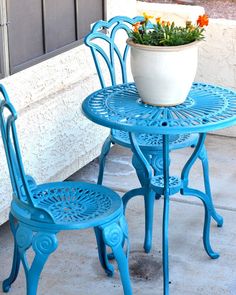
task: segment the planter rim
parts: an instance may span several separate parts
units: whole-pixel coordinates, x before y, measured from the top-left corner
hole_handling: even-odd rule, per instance
[[[146,45],[140,44],[133,42],[131,38],[128,38],[126,41],[126,42],[129,46],[134,47],[137,49],[140,49],[148,51],[171,51],[180,51],[194,46],[198,46],[202,41],[194,41],[190,43],[182,45],[172,46],[160,46]]]

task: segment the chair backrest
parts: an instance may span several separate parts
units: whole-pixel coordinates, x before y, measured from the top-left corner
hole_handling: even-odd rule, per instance
[[[22,161],[17,135],[15,124],[15,120],[17,119],[17,114],[14,108],[9,99],[8,95],[4,86],[0,84],[0,92],[1,96],[0,103],[0,123],[2,139],[5,151],[11,182],[13,190],[13,195],[21,201],[26,202],[30,205],[33,205],[32,198],[28,182],[25,173]]]
[[[132,28],[132,26],[136,23],[144,20],[144,18],[140,16],[134,18],[130,18],[125,16],[119,16],[113,18],[108,21],[99,21],[94,24],[90,33],[85,37],[84,41],[86,45],[90,47],[95,64],[96,68],[102,88],[128,82],[127,71],[127,58],[129,47],[126,43],[126,39],[128,38],[128,34]],[[106,68],[108,69],[109,77],[111,79],[107,79],[106,75],[107,71]]]

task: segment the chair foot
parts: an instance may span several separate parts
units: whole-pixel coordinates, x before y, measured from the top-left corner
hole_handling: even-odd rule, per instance
[[[15,245],[13,260],[12,268],[11,273],[9,277],[3,281],[2,286],[2,288],[3,292],[8,293],[10,289],[12,284],[13,284],[17,277],[19,272],[20,262],[20,256],[16,247]]]
[[[10,289],[12,284],[13,284],[17,277],[19,272],[20,262],[20,257],[17,246],[15,236],[16,231],[18,226],[15,223],[14,217],[13,217],[11,213],[9,216],[10,227],[14,238],[14,250],[12,266],[11,272],[8,278],[3,281],[2,286],[3,292],[7,293]]]
[[[7,279],[3,281],[2,285],[2,289],[4,293],[8,293],[10,289],[11,285],[11,281],[10,283],[8,279]]]
[[[114,273],[114,269],[113,265],[109,263],[109,259],[110,260],[113,253],[107,254],[106,250],[106,246],[103,239],[102,234],[102,232],[100,228],[96,227],[97,228],[94,228],[96,238],[98,247],[98,254],[101,265],[107,275],[107,276],[112,277]]]

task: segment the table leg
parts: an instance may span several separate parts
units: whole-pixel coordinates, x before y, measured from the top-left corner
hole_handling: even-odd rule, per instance
[[[134,152],[132,159],[132,163],[134,168],[135,168],[138,178],[143,189],[142,195],[144,196],[145,219],[145,231],[144,246],[143,246],[146,253],[149,253],[151,249],[152,245],[152,241],[153,221],[153,217],[154,205],[155,197],[159,199],[161,196],[156,194],[149,186],[150,179],[146,178],[147,174],[144,169],[143,165]],[[151,156],[142,151],[143,154],[149,164],[153,167],[151,164]],[[126,196],[122,198],[125,200],[128,198]],[[125,206],[128,203],[126,202]],[[162,156],[161,154],[161,158],[162,160]]]
[[[164,203],[163,216],[162,237],[162,243],[163,275],[163,283],[164,295],[168,295],[169,293],[169,266],[168,245],[168,238],[169,216],[169,196],[170,198],[169,189],[169,135],[163,135],[163,164],[164,186]]]
[[[193,153],[185,165],[182,171],[181,178],[183,183],[183,187],[180,191],[182,195],[188,196],[194,196],[198,198],[203,202],[205,210],[205,216],[203,234],[203,239],[204,247],[209,256],[214,259],[219,257],[219,254],[213,251],[210,244],[210,227],[211,217],[213,217],[217,222],[220,227],[223,222],[222,217],[216,213],[213,203],[211,195],[209,182],[208,175],[208,163],[201,162],[205,170],[206,168],[204,175],[205,193],[195,189],[188,187],[188,183],[189,173],[193,165],[202,152],[204,147],[204,142],[206,137],[206,133],[201,133],[199,137],[198,143]]]
[[[164,295],[169,295],[169,272],[168,249],[168,237],[169,215],[169,199],[170,195],[169,190],[169,135],[163,135],[163,163],[164,185],[164,203],[163,218],[162,241],[162,247],[163,269],[163,283]],[[152,169],[150,164],[145,157],[142,152],[137,142],[136,137],[134,133],[129,133],[132,150],[139,162],[142,166],[142,170],[145,176],[145,189],[150,189],[150,182],[153,175]]]
[[[146,253],[149,253],[151,249],[152,241],[153,216],[155,194],[152,190],[150,186],[150,182],[153,175],[153,171],[149,162],[146,157],[141,150],[138,144],[135,134],[129,133],[130,140],[132,148],[133,156],[133,164],[137,172],[138,177],[143,188],[132,190],[124,195],[123,199],[124,207],[126,207],[127,202],[136,195],[141,194],[144,196],[145,208],[145,232],[144,249]]]
[[[212,208],[211,215],[212,213],[212,218],[217,222],[217,226],[220,227],[222,227],[223,223],[223,217],[221,216],[217,213],[213,204],[211,191],[210,186],[209,173],[208,160],[207,153],[205,145],[203,145],[202,149],[199,155],[199,157],[201,161],[203,170],[204,184],[205,188],[205,192],[209,197],[209,201],[211,204]]]

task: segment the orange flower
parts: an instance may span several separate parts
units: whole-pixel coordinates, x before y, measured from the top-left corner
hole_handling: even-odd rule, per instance
[[[208,15],[204,14],[204,15],[198,17],[197,24],[199,27],[203,27],[208,25],[209,21]]]
[[[157,17],[156,19],[156,23],[159,24],[161,23],[161,17]]]
[[[170,26],[171,25],[169,21],[162,21],[161,24],[163,26]]]
[[[138,22],[133,25],[133,30],[134,32],[138,32],[141,25],[140,22]]]

